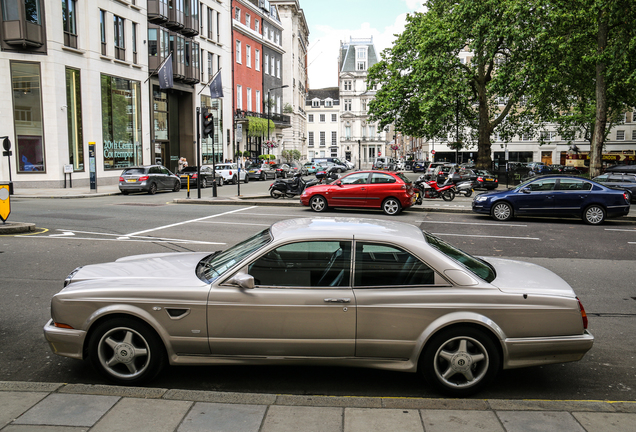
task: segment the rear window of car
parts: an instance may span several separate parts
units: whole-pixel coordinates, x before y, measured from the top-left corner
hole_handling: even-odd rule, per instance
[[[401,179],[404,183],[409,184],[413,182],[408,178],[401,172],[398,172],[394,174]]]
[[[496,273],[494,269],[490,264],[459,249],[458,249],[439,238],[429,233],[425,232],[424,233],[427,243],[445,255],[461,264],[469,270],[469,271],[487,282],[492,282],[496,277]]]
[[[195,166],[190,166],[182,169],[181,172],[185,172],[183,173],[190,172],[197,172],[197,167]]]
[[[122,175],[141,175],[145,174],[145,169],[143,168],[131,168],[123,171]]]

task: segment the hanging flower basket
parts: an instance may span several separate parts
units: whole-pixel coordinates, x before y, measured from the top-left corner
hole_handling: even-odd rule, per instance
[[[265,148],[270,149],[278,147],[278,143],[272,140],[268,140],[263,143],[263,145]]]

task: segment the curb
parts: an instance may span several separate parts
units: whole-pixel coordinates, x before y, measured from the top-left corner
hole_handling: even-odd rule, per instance
[[[36,227],[34,223],[12,222],[7,222],[0,225],[0,235],[9,234],[15,234],[20,233],[31,232],[35,231]]]

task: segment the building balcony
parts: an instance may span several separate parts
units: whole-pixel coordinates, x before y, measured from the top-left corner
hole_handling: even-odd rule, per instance
[[[268,118],[268,113],[260,113],[249,111],[239,109],[235,111],[235,120],[239,122],[247,122],[249,117],[254,117],[266,119]],[[270,113],[269,118],[273,121],[277,128],[287,128],[291,127],[291,120],[290,116],[280,114],[276,113]]]

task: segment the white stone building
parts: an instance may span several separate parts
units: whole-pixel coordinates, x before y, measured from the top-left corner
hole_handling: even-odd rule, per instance
[[[343,159],[351,160],[352,155],[350,150],[347,154],[340,145],[340,110],[339,91],[338,87],[321,89],[309,90],[305,107],[307,115],[307,132],[308,136],[307,145],[308,150],[307,157],[309,161],[313,158],[336,157]]]

